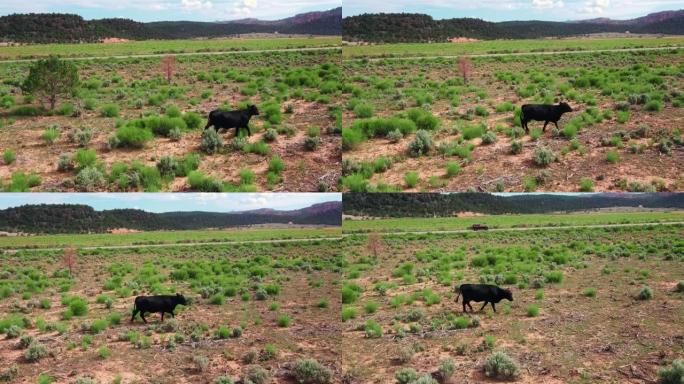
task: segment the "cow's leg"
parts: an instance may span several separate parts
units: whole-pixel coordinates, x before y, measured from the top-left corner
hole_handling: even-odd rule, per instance
[[[496,313],[495,303],[493,302],[492,301],[491,305],[493,309],[494,312]]]
[[[546,127],[549,122],[550,121],[545,121],[543,128],[543,132],[545,132]]]
[[[557,129],[559,129],[559,127],[556,120],[555,122],[554,120],[554,123]]]
[[[485,301],[483,305],[480,309],[479,311],[481,311],[479,312],[483,311],[484,307],[490,302],[486,301]]]
[[[135,318],[136,314],[140,311],[136,308],[134,308],[131,319],[131,322],[133,322]]]
[[[140,311],[140,315],[142,319],[145,322],[143,323],[147,323],[147,322],[144,315],[145,315],[144,311]]]
[[[173,319],[174,317],[175,319],[175,315],[173,311],[170,312],[170,313]]]
[[[522,120],[521,121],[522,128],[524,128],[525,132],[528,132],[529,130],[527,125],[528,121],[524,119]]]
[[[164,320],[164,313],[162,310],[161,315],[161,322],[165,321]]]
[[[206,130],[207,129],[212,126],[212,123],[210,122],[208,122],[205,127],[204,129]]]
[[[468,303],[468,307],[469,307],[471,312],[474,312],[474,310],[471,304],[470,303],[469,301]]]
[[[467,313],[466,303],[467,302],[463,301],[463,313]]]
[[[251,137],[251,130],[248,124],[246,127],[246,128],[248,132],[248,136]]]

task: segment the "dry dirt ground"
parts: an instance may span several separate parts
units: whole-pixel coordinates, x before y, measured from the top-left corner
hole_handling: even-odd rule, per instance
[[[324,63],[337,64],[337,58],[326,51],[304,54],[286,53],[260,57],[197,57],[178,59],[173,84],[186,90],[182,98],[169,100],[162,105],[175,104],[184,112],[197,111],[203,117],[202,128],[186,132],[180,141],[174,142],[164,137],[156,137],[141,150],[123,149],[107,150],[107,139],[114,133],[117,119],[100,117],[99,107],[113,101],[121,107],[120,117],[127,120],[140,117],[146,111],[160,112],[160,107],[145,105],[141,110],[129,106],[137,97],[147,101],[146,94],[128,96],[120,100],[115,99],[113,90],[117,86],[104,87],[97,95],[97,108],[91,111],[84,110],[80,117],[46,116],[12,119],[6,115],[5,126],[0,129],[0,151],[13,150],[16,154],[16,161],[12,165],[0,164],[0,180],[8,182],[13,171],[36,172],[42,179],[42,184],[32,191],[70,191],[74,188],[63,184],[65,179],[75,177],[70,173],[56,170],[61,153],[74,153],[78,148],[77,144],[69,142],[66,133],[70,128],[90,127],[93,131],[93,137],[88,147],[96,149],[98,159],[108,167],[113,163],[137,160],[153,167],[162,156],[181,156],[193,152],[200,153],[201,136],[208,112],[222,105],[236,107],[239,102],[250,100],[258,105],[263,101],[260,93],[252,97],[243,96],[240,91],[246,84],[228,80],[218,83],[197,80],[197,73],[233,70],[246,74],[264,67],[272,70],[274,78],[287,69],[311,68]],[[334,191],[340,172],[341,153],[339,135],[330,132],[335,120],[329,116],[328,107],[336,103],[334,97],[330,105],[295,97],[282,103],[282,108],[290,104],[293,113],[283,113],[282,126],[293,128],[293,136],[279,135],[275,142],[269,143],[272,152],[268,156],[226,149],[219,154],[202,156],[199,169],[204,174],[239,185],[239,170],[249,167],[256,175],[255,184],[258,190],[268,190],[266,175],[270,158],[279,154],[285,164],[281,182],[272,187],[274,191],[319,191],[322,183]],[[85,82],[93,78],[106,80],[115,75],[120,75],[127,86],[138,80],[148,80],[161,76],[160,59],[131,59],[123,61],[112,61],[79,62],[80,79]],[[321,132],[319,148],[309,152],[303,147],[308,128],[318,126]],[[61,127],[62,135],[53,145],[47,145],[41,138],[43,131],[53,123]],[[264,119],[255,116],[251,123],[253,135],[247,140],[252,143],[262,140]],[[184,178],[175,178],[165,188],[170,191],[188,191],[190,187]],[[25,63],[7,68],[4,75],[19,73],[15,78],[20,79],[26,74]],[[229,144],[236,130],[221,131],[224,144]],[[200,97],[206,90],[212,94],[207,100]],[[199,101],[197,105],[190,105],[191,98]],[[119,190],[113,183],[108,190]]]
[[[684,356],[684,294],[675,292],[674,285],[684,277],[681,252],[678,260],[663,260],[663,243],[684,235],[681,228],[659,231],[612,231],[608,230],[560,231],[538,235],[499,235],[491,234],[385,237],[376,260],[363,237],[350,242],[345,250],[348,261],[357,267],[348,269],[362,271],[359,277],[345,280],[358,284],[364,291],[356,302],[348,305],[358,307],[358,317],[343,323],[342,368],[348,382],[379,383],[395,383],[394,374],[401,368],[409,367],[436,377],[440,361],[453,359],[455,372],[449,383],[497,382],[483,375],[483,364],[492,351],[503,351],[519,363],[520,375],[513,381],[519,383],[656,383],[658,368]],[[481,320],[479,327],[463,329],[432,329],[430,324],[451,314],[461,315],[461,301],[454,303],[453,285],[478,281],[477,272],[469,263],[473,252],[497,245],[508,247],[557,247],[571,243],[602,244],[607,247],[634,244],[651,249],[642,260],[636,256],[616,257],[599,256],[590,252],[578,258],[586,268],[567,265],[561,268],[565,277],[561,284],[547,284],[542,299],[536,298],[537,289],[508,286],[513,292],[514,302],[503,301],[497,305],[498,313],[493,313],[489,305],[485,311],[465,316]],[[417,260],[414,253],[428,249],[444,250],[447,254],[455,250],[464,250],[467,254],[463,277],[450,285],[439,285],[430,274],[430,266]],[[419,300],[395,309],[388,304],[398,294],[409,295],[429,287],[442,298],[440,303],[430,306]],[[425,274],[413,284],[403,285],[402,278],[392,277],[392,271],[403,262],[415,263],[416,275]],[[411,309],[420,309],[426,315],[417,323],[423,328],[412,334],[404,317]],[[370,319],[376,321],[383,329],[382,338],[366,338],[363,324]],[[650,286],[655,294],[652,300],[637,301],[634,296],[644,284]],[[384,296],[372,287],[381,282],[398,284]],[[370,300],[379,303],[379,309],[371,315],[363,312],[364,303]],[[401,351],[410,346],[417,352],[408,362],[400,362]],[[528,317],[526,310],[531,303],[541,308],[538,317]],[[596,297],[587,297],[582,294],[587,287],[597,288]],[[494,347],[484,346],[484,336],[494,336]],[[406,330],[403,338],[397,331],[397,327]],[[482,303],[472,303],[476,312]]]
[[[632,106],[630,119],[624,124],[618,124],[614,110],[611,118],[581,129],[577,137],[586,154],[573,149],[564,155],[560,152],[569,147],[569,140],[552,135],[552,122],[536,142],[526,134],[522,139],[524,146],[521,154],[515,155],[509,153],[511,138],[498,132],[495,144],[483,145],[480,138],[471,141],[475,145],[471,160],[466,162],[454,156],[445,156],[434,150],[429,156],[409,157],[406,149],[416,136],[412,133],[395,144],[384,138],[374,138],[361,143],[357,148],[343,153],[343,158],[355,161],[373,161],[382,155],[394,160],[390,169],[371,178],[371,184],[382,183],[401,187],[405,191],[494,191],[499,183],[505,191],[518,192],[523,191],[525,178],[544,180],[537,183],[537,191],[559,192],[578,191],[582,178],[593,179],[596,191],[626,190],[625,185],[636,182],[643,186],[655,184],[659,190],[680,191],[684,188],[684,149],[679,145],[674,145],[671,155],[661,154],[655,144],[662,137],[669,137],[674,130],[684,130],[684,109],[666,103],[658,113],[644,111],[642,106]],[[441,122],[440,128],[432,135],[435,147],[454,140],[459,136],[451,131],[452,126],[465,124],[456,120],[478,105],[485,106],[490,113],[487,117],[474,117],[470,124],[485,123],[490,130],[499,125],[510,127],[513,112],[496,113],[494,107],[506,101],[518,106],[535,101],[519,98],[515,89],[494,77],[497,70],[527,75],[531,69],[547,74],[564,69],[591,68],[596,65],[622,69],[637,63],[681,66],[684,60],[682,55],[662,57],[655,56],[632,56],[603,59],[588,58],[538,57],[532,62],[515,58],[504,62],[492,60],[475,60],[468,85],[484,91],[487,96],[482,101],[473,93],[462,94],[458,107],[452,107],[448,99],[436,99],[429,109]],[[436,93],[430,85],[459,77],[457,61],[442,59],[407,63],[395,62],[346,65],[345,72],[349,79],[396,79],[404,83],[406,87],[423,87],[425,92]],[[616,165],[605,161],[606,152],[615,148],[601,145],[600,139],[618,133],[633,132],[643,124],[651,128],[650,138],[626,140],[623,148],[617,149],[620,159]],[[393,92],[401,92],[401,88],[391,88],[388,95],[370,101],[375,108],[375,116],[393,116],[402,111],[396,104]],[[538,146],[548,147],[557,155],[557,160],[546,167],[540,167],[533,162],[533,151]],[[587,105],[574,101],[568,101],[575,111],[564,115],[558,124],[561,130],[566,122],[588,109]],[[593,89],[579,92],[595,94],[599,110],[613,109],[615,102]],[[403,176],[410,171],[417,171],[422,181],[414,188],[407,187]],[[461,173],[449,179],[446,175],[446,164],[450,161],[461,162]],[[681,80],[675,77],[667,81],[667,88],[681,93],[683,88]],[[634,154],[628,149],[631,143],[647,145],[644,153]],[[344,110],[345,127],[356,119],[352,111]],[[531,122],[528,127],[541,129],[544,122]],[[406,96],[407,108],[414,106],[411,98]],[[354,81],[357,86],[368,88],[364,82]],[[427,182],[432,176],[436,179],[435,185]],[[559,78],[557,84],[565,82]]]
[[[13,308],[26,308],[30,302],[46,298],[52,303],[51,309],[32,308],[24,313],[34,324],[24,331],[46,346],[51,355],[36,362],[29,362],[24,357],[25,350],[17,348],[18,339],[0,338],[0,373],[14,365],[19,369],[15,383],[35,383],[40,373],[53,377],[54,383],[74,383],[78,378],[91,377],[99,383],[111,383],[119,376],[123,383],[210,383],[220,376],[228,376],[237,381],[251,364],[257,364],[267,369],[271,376],[269,383],[291,383],[290,366],[299,359],[315,358],[334,373],[334,383],[339,382],[339,364],[340,322],[336,320],[340,309],[339,296],[333,287],[338,276],[326,270],[287,269],[279,272],[281,293],[264,301],[255,300],[243,301],[239,296],[228,298],[224,305],[212,305],[186,285],[169,280],[164,283],[194,299],[195,303],[183,309],[175,318],[179,328],[174,333],[183,335],[184,341],[178,342],[172,351],[166,347],[174,332],[160,330],[160,314],[147,314],[148,325],[139,320],[129,323],[133,297],[117,298],[112,291],[103,291],[103,282],[111,277],[106,268],[115,263],[132,263],[135,275],[143,263],[150,262],[158,266],[162,274],[167,275],[171,265],[177,261],[231,259],[251,254],[250,247],[202,247],[178,250],[160,255],[158,250],[127,250],[79,257],[75,270],[75,281],[68,294],[87,298],[89,310],[87,315],[66,321],[60,317],[65,308],[60,302],[60,295],[53,286],[25,301],[16,295],[0,302],[0,319],[13,312]],[[17,269],[36,268],[51,276],[53,272],[63,267],[60,256],[41,255],[37,257],[5,255],[2,265],[10,265]],[[260,246],[257,253],[273,252],[268,257],[295,258],[309,252],[325,257],[331,253],[319,246]],[[122,313],[121,323],[94,335],[80,329],[82,324],[105,318],[112,313]],[[150,337],[151,347],[140,349],[128,341],[120,341],[119,336],[133,330]],[[62,321],[68,325],[65,334],[39,331],[34,325],[39,317],[50,323]],[[241,325],[245,330],[239,338],[216,339],[215,332],[219,326],[234,328]],[[104,293],[115,298],[111,310],[96,302],[96,296]],[[292,319],[291,325],[283,328],[275,323],[279,314],[288,314]],[[206,356],[208,365],[200,370],[193,360],[194,356]],[[265,360],[264,350],[267,345],[275,346],[277,356]],[[107,346],[112,354],[103,360],[97,353],[102,346]],[[206,327],[197,341],[191,335],[200,325]],[[92,344],[86,348],[81,345],[86,336],[92,337]],[[251,352],[257,353],[254,362],[247,362],[244,358]],[[323,298],[330,304],[326,309],[315,305]],[[269,308],[274,301],[281,306],[276,311]],[[205,256],[209,252],[222,256]],[[171,321],[167,314],[165,324]]]

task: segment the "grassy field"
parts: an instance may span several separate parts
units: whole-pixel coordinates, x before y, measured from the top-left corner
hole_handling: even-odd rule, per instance
[[[22,237],[0,237],[0,249],[37,248],[82,247],[117,246],[164,244],[246,241],[254,241],[311,238],[334,237],[341,235],[341,229],[336,227],[295,229],[274,228],[246,229],[214,230],[166,231],[117,234],[83,234],[45,235]]]
[[[343,233],[349,233],[383,231],[395,232],[410,231],[441,231],[469,229],[475,223],[488,225],[490,229],[503,228],[559,227],[564,226],[572,226],[618,224],[649,223],[684,222],[684,212],[675,211],[673,212],[646,212],[624,213],[586,213],[550,215],[544,214],[516,215],[495,215],[472,217],[435,218],[407,218],[364,220],[343,220]]]
[[[460,75],[459,60],[448,58],[354,61],[343,61],[345,82],[342,142],[343,154],[343,191],[527,191],[680,191],[684,188],[683,171],[684,158],[682,132],[684,121],[684,57],[681,49],[655,52],[576,53],[564,55],[510,56],[473,58],[465,79]],[[563,115],[557,126],[531,120],[528,133],[521,126],[521,105],[529,103],[555,104],[562,100],[569,104],[573,111]]]
[[[341,154],[339,133],[341,128],[339,49],[219,55],[178,56],[170,83],[165,77],[160,58],[106,59],[76,62],[81,82],[74,96],[62,98],[54,111],[45,110],[40,100],[19,90],[32,63],[0,63],[0,150],[4,158],[0,165],[0,190],[15,191],[266,191],[319,191],[336,190],[340,171]],[[213,130],[203,131],[209,111],[216,109],[243,109],[249,104],[255,104],[261,113],[250,120],[251,136],[243,129],[237,138],[233,129],[214,134]]]
[[[671,367],[674,360],[684,358],[680,326],[684,321],[684,232],[681,226],[654,226],[595,229],[556,229],[544,231],[475,232],[467,234],[429,234],[355,235],[347,238],[343,249],[346,259],[342,289],[342,369],[349,382],[405,383],[428,374],[443,383],[464,380],[469,382],[512,381],[519,383],[585,383],[658,382],[659,371]],[[462,314],[462,300],[456,303],[455,288],[462,283],[494,283],[512,291],[513,301],[504,300],[496,305],[497,313],[490,307],[478,312],[483,303],[472,303],[475,313]],[[394,231],[393,221],[385,228],[374,228],[380,231]],[[436,220],[434,227],[440,227],[442,220]]]
[[[64,265],[62,251],[37,253],[23,251],[13,255],[0,255],[0,333],[7,334],[0,339],[0,374],[5,381],[43,383],[57,382],[101,383],[124,382],[181,382],[227,383],[237,381],[257,383],[276,382],[339,382],[340,359],[339,350],[340,336],[339,321],[335,321],[340,310],[339,289],[334,288],[339,275],[335,273],[337,252],[327,241],[317,244],[305,243],[156,248],[141,248],[134,250],[80,251],[71,275]],[[148,325],[138,318],[129,323],[135,295],[147,294],[172,294],[183,293],[190,303],[176,308],[175,319],[167,314],[162,324],[159,314],[147,314]]]
[[[196,53],[207,52],[258,50],[269,50],[340,46],[342,40],[338,37],[314,37],[310,38],[250,38],[246,39],[166,40],[133,41],[109,44],[96,43],[88,44],[38,44],[10,47],[0,47],[0,60],[30,59],[44,57],[50,55],[56,55],[60,57],[87,57],[162,54]]]
[[[418,43],[347,46],[343,46],[343,59],[357,58],[384,57],[467,55],[537,52],[564,51],[580,51],[635,48],[676,47],[684,46],[684,36],[652,38],[594,38],[590,39],[580,38],[571,39],[509,40],[498,40],[457,43],[442,43],[422,44]]]

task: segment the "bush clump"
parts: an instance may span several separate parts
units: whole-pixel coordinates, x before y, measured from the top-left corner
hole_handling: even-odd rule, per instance
[[[301,384],[326,384],[332,381],[332,371],[314,359],[303,359],[295,362],[294,366],[292,369],[292,375],[296,381]]]
[[[540,166],[547,166],[555,160],[556,156],[553,151],[545,147],[537,147],[533,154],[533,159],[534,163]]]
[[[153,139],[153,135],[152,132],[145,128],[132,124],[127,124],[118,128],[115,135],[118,140],[117,146],[132,148],[142,148],[145,144],[147,142]]]
[[[484,367],[485,374],[487,377],[499,379],[508,380],[515,378],[519,373],[519,369],[517,363],[504,352],[495,352],[487,358]]]
[[[416,135],[415,139],[409,145],[409,155],[413,157],[418,157],[426,154],[432,149],[434,145],[432,140],[428,132],[424,130],[419,130]]]
[[[653,298],[653,293],[652,289],[648,286],[644,286],[638,294],[637,297],[638,300],[648,300]]]
[[[216,153],[220,150],[223,145],[222,139],[220,135],[213,129],[206,129],[202,134],[200,147],[202,151],[210,155]]]
[[[674,360],[672,363],[672,367],[670,368],[663,367],[658,371],[658,375],[662,384],[680,384],[684,383],[684,360]]]

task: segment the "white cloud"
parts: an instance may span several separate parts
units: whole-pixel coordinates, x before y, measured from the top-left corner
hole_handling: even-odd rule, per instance
[[[234,14],[243,16],[250,15],[252,11],[256,9],[258,5],[257,0],[240,0],[234,4],[233,9]]]
[[[181,8],[188,11],[209,10],[213,8],[212,2],[208,0],[204,1],[200,0],[181,0]]]
[[[595,14],[599,14],[604,12],[610,5],[610,0],[592,0],[584,2],[584,7],[580,10],[584,13]]]
[[[543,9],[560,8],[564,7],[564,3],[563,0],[532,0],[532,8]]]

